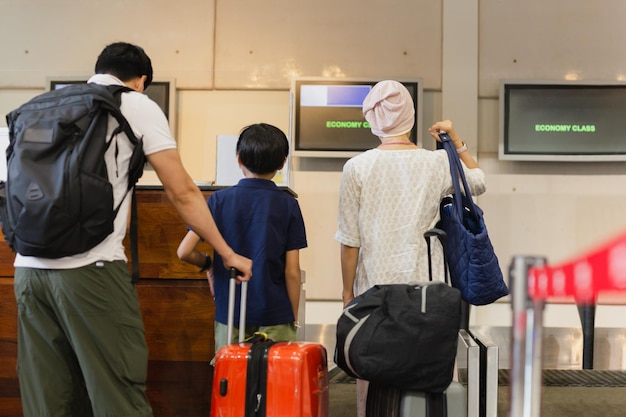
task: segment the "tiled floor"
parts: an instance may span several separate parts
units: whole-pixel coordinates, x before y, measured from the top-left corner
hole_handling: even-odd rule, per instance
[[[593,370],[583,371],[583,339],[582,330],[575,328],[544,328],[543,347],[543,386],[541,392],[541,416],[546,417],[580,417],[584,416],[619,417],[626,416],[626,329],[612,328],[595,328],[593,363]],[[510,397],[508,375],[511,329],[504,327],[479,327],[474,330],[486,335],[499,346],[500,383],[498,389],[498,417],[509,416],[509,401]],[[330,400],[330,417],[354,417],[356,413],[356,392],[355,385],[352,380],[336,369],[331,371]],[[331,369],[336,367],[332,361],[335,339],[335,327],[330,325],[308,325],[306,331],[306,339],[324,344],[329,352],[329,364]]]

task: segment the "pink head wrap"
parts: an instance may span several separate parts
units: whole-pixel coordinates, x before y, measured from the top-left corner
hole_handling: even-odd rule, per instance
[[[364,100],[362,109],[365,117],[369,123],[373,134],[380,137],[398,136],[407,133],[413,128],[415,111],[412,97],[406,87],[397,81],[389,80],[385,80],[376,84],[369,93]]]

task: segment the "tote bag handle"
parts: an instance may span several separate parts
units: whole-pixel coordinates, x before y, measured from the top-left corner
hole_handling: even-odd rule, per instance
[[[463,194],[467,197],[466,201],[467,207],[472,215],[477,221],[480,217],[472,198],[471,192],[464,173],[463,167],[455,148],[449,135],[442,131],[439,135],[442,145],[448,156],[452,181],[454,189],[454,199],[455,209],[461,220],[463,217],[463,203],[462,198]],[[461,190],[460,186],[459,177],[463,184],[464,193]]]

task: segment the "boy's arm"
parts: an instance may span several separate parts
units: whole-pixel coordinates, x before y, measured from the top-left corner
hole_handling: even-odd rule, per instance
[[[298,315],[301,287],[301,273],[299,259],[299,250],[286,251],[286,263],[285,270],[286,284],[288,296],[291,303],[296,323],[298,322]]]
[[[204,265],[206,260],[205,255],[196,248],[201,239],[195,232],[189,231],[180,243],[177,250],[177,255],[179,259],[183,261],[199,267],[201,269]]]
[[[203,253],[198,250],[197,246],[201,239],[195,232],[189,231],[180,243],[177,252],[177,256],[183,261],[199,267],[202,271],[206,269],[206,273],[210,288],[211,295],[214,297],[214,278],[213,269],[211,264],[212,262],[209,255]]]

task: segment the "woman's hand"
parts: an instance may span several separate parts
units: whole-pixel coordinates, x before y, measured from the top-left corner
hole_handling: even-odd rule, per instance
[[[449,135],[458,153],[459,157],[466,167],[471,169],[478,168],[478,164],[473,158],[468,150],[468,148],[465,144],[459,137],[455,130],[451,121],[449,120],[443,120],[445,121],[440,121],[434,124],[429,128],[429,132],[437,142],[441,142],[439,135],[440,131],[443,131]]]
[[[434,124],[429,128],[429,132],[436,141],[441,142],[439,135],[442,130],[449,135],[453,142],[461,142],[457,135],[452,123],[450,120],[443,120],[445,121],[440,121]]]

